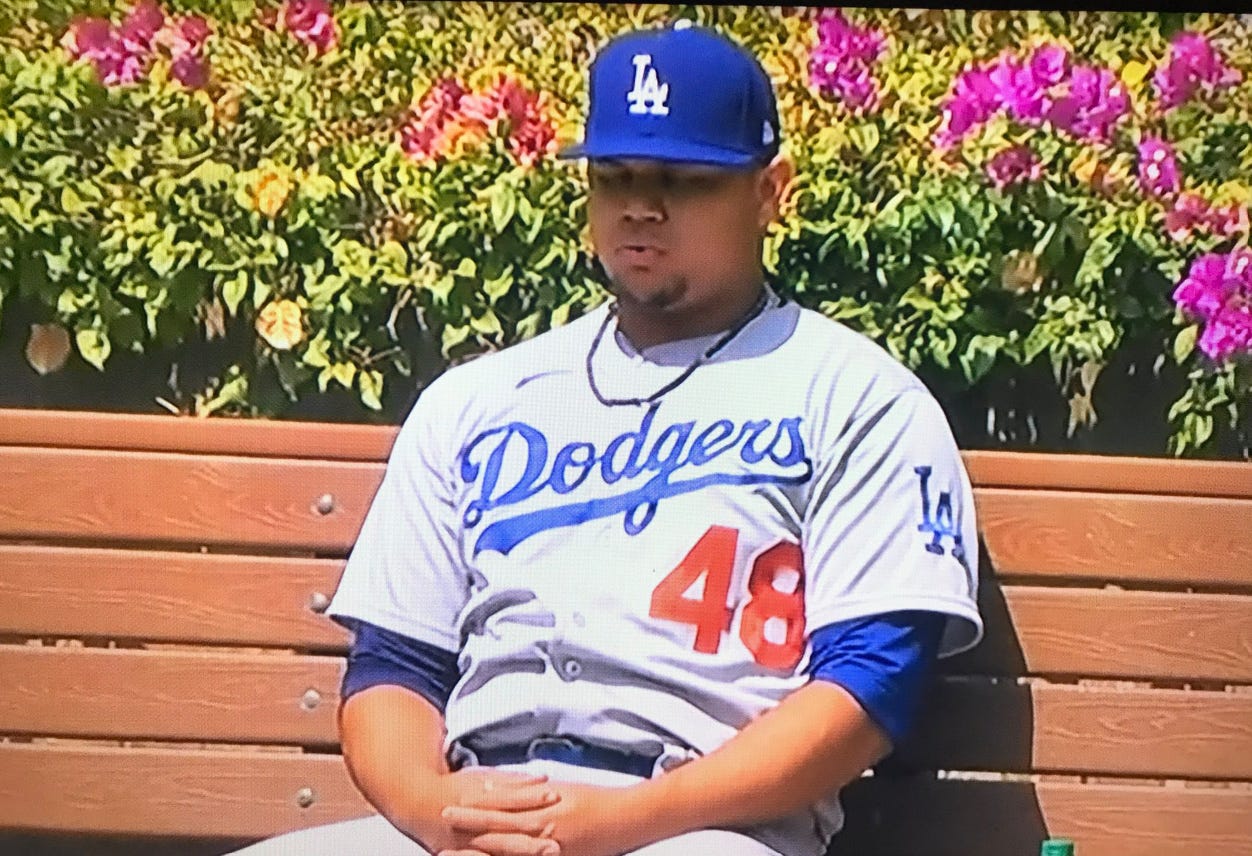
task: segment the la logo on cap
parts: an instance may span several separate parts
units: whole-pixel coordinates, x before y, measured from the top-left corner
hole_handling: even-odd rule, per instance
[[[634,87],[626,94],[629,105],[629,113],[637,115],[649,114],[661,116],[669,113],[666,101],[669,90],[669,83],[661,84],[658,79],[656,69],[651,67],[652,58],[650,54],[636,54],[632,61],[635,67]]]

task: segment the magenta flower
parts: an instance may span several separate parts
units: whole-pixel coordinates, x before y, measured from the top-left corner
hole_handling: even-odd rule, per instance
[[[1061,82],[1068,73],[1070,61],[1068,50],[1063,46],[1055,44],[1044,44],[1036,48],[1029,61],[1029,68],[1036,82],[1042,86],[1052,86]]]
[[[288,0],[283,17],[286,28],[300,41],[315,47],[319,55],[326,53],[338,44],[338,31],[328,0]]]
[[[1219,237],[1227,238],[1242,234],[1248,234],[1250,225],[1249,218],[1249,210],[1247,206],[1234,203],[1219,208],[1215,207],[1210,211],[1206,222],[1213,234]]]
[[[1016,145],[998,152],[987,164],[986,171],[992,182],[997,188],[1002,189],[1012,184],[1038,180],[1042,176],[1043,167],[1035,153],[1027,145]]]
[[[197,53],[188,51],[175,58],[171,64],[171,75],[189,89],[200,89],[207,85],[209,76],[208,65],[204,58]]]
[[[1047,121],[1069,134],[1090,141],[1108,141],[1115,127],[1131,112],[1129,95],[1115,74],[1110,69],[1071,65],[1068,49],[1056,44],[1044,44],[1035,48],[1025,61],[1007,51],[993,61],[982,65],[967,67],[958,74],[942,106],[942,121],[931,142],[942,151],[960,142],[971,132],[1001,110],[1016,121],[1036,128]]]
[[[1217,90],[1238,84],[1242,79],[1241,73],[1236,69],[1229,67],[1203,34],[1189,31],[1177,33],[1172,41],[1169,61],[1157,69],[1152,79],[1163,109],[1168,110],[1178,107],[1200,92],[1208,96]]]
[[[1182,312],[1205,326],[1198,342],[1201,351],[1214,360],[1221,361],[1234,356],[1252,353],[1252,250],[1242,246],[1225,255],[1209,253],[1193,261],[1186,278],[1175,288],[1173,299]]]
[[[1207,223],[1210,216],[1209,203],[1197,194],[1191,193],[1183,193],[1175,200],[1173,205],[1165,215],[1165,229],[1170,238],[1176,241],[1181,241],[1189,237],[1196,228]]]
[[[130,50],[120,36],[118,31],[107,20],[95,18],[83,18],[74,21],[60,42],[73,59],[91,61],[101,82],[108,86],[130,84],[143,79],[147,69],[147,53]]]
[[[1162,138],[1150,137],[1142,140],[1139,146],[1139,161],[1138,172],[1140,184],[1144,191],[1154,196],[1164,196],[1178,191],[1180,184],[1175,152],[1173,146]]]
[[[839,9],[824,10],[818,17],[817,26],[819,39],[810,56],[809,69],[811,83],[825,97],[840,100],[858,113],[874,109],[878,106],[878,84],[873,75],[873,66],[885,46],[883,34],[868,28],[857,28],[847,21]]]
[[[1030,66],[1025,66],[1010,56],[1004,56],[990,73],[990,78],[997,88],[1000,102],[1008,109],[1010,115],[1018,121],[1034,125],[1041,121],[1045,112],[1046,94],[1045,84],[1037,78]]]
[[[121,42],[128,51],[138,54],[146,54],[152,50],[154,38],[164,25],[165,21],[164,14],[155,0],[140,0],[130,10],[118,31]]]

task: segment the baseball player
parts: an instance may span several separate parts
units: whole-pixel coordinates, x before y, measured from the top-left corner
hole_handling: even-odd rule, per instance
[[[563,155],[587,160],[589,226],[597,254],[612,284],[613,300],[568,325],[445,372],[424,391],[404,423],[328,614],[354,631],[339,720],[347,769],[378,815],[280,836],[241,852],[252,854],[438,854],[442,856],[679,856],[820,856],[842,824],[838,790],[886,755],[908,730],[934,659],[975,645],[983,630],[976,606],[976,531],[971,489],[942,410],[918,380],[871,341],[786,299],[768,282],[762,264],[762,240],[792,175],[779,150],[779,123],[771,83],[752,54],[709,29],[683,24],[618,36],[600,51],[592,67],[584,141]]]

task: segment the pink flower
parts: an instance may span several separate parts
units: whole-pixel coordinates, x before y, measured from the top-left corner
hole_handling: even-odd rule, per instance
[[[170,23],[156,36],[156,42],[163,47],[175,61],[187,53],[200,54],[212,31],[206,20],[198,15],[188,15]]]
[[[200,89],[208,84],[208,66],[203,57],[193,52],[185,52],[172,61],[171,68],[171,75],[189,89]]]
[[[1211,253],[1200,257],[1193,262],[1187,276],[1174,291],[1173,298],[1177,306],[1188,316],[1205,324],[1198,343],[1201,350],[1213,360],[1225,360],[1235,355],[1252,353],[1252,251],[1243,246],[1225,255]]]
[[[94,60],[99,57],[111,54],[118,50],[119,45],[112,26],[109,21],[101,18],[76,18],[70,25],[60,43],[74,60],[85,58]]]
[[[1207,223],[1213,234],[1219,237],[1227,238],[1242,234],[1248,234],[1250,226],[1248,206],[1232,203],[1220,208],[1214,207],[1209,213]]]
[[[338,44],[338,32],[328,0],[288,0],[284,13],[284,25],[298,40],[315,47],[319,55],[326,53]]]
[[[118,32],[122,44],[132,53],[147,53],[152,49],[154,37],[164,24],[165,16],[155,0],[140,0],[129,11]]]
[[[524,166],[532,166],[553,148],[556,131],[538,95],[529,91],[516,79],[501,75],[492,86],[481,92],[468,92],[459,81],[448,79],[440,80],[429,89],[400,130],[400,145],[407,155],[418,161],[431,160],[445,155],[468,135],[472,139],[505,130],[509,151]]]
[[[1173,146],[1162,138],[1150,137],[1143,139],[1139,146],[1139,163],[1138,172],[1140,184],[1144,191],[1154,196],[1162,196],[1177,192],[1180,184],[1175,152]]]
[[[1067,49],[1063,46],[1055,44],[1044,44],[1036,48],[1029,61],[1029,68],[1037,83],[1042,86],[1050,86],[1060,83],[1065,77],[1069,69],[1069,55]]]
[[[1176,241],[1185,240],[1196,227],[1207,222],[1210,213],[1208,203],[1199,195],[1192,193],[1183,193],[1175,201],[1172,207],[1165,215],[1165,229],[1170,238]]]
[[[884,36],[876,31],[851,25],[838,9],[822,11],[817,19],[818,41],[810,56],[809,69],[811,83],[825,97],[842,101],[857,113],[875,109],[878,104],[878,84],[873,75],[873,67],[885,44]]]
[[[1024,66],[1011,56],[1004,56],[990,74],[991,80],[997,86],[1000,102],[1006,107],[1013,118],[1028,124],[1037,125],[1042,121],[1048,102],[1045,83],[1037,78],[1031,66]]]
[[[1191,31],[1179,32],[1173,39],[1169,61],[1157,69],[1153,77],[1153,82],[1163,109],[1168,110],[1178,107],[1200,92],[1208,95],[1218,90],[1238,84],[1243,78],[1239,71],[1226,65],[1223,58],[1213,47],[1205,35]]]
[[[1043,172],[1042,165],[1035,153],[1026,145],[1016,145],[998,152],[987,165],[986,171],[992,182],[997,188],[1002,189],[1012,184],[1039,180]]]

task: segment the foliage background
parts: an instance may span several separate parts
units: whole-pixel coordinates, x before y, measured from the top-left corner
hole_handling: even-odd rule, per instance
[[[689,17],[731,33],[761,56],[779,91],[785,149],[799,173],[785,220],[769,238],[769,264],[794,298],[873,337],[921,375],[946,407],[963,446],[1249,457],[1252,374],[1245,358],[1215,364],[1194,347],[1196,327],[1174,307],[1170,294],[1195,257],[1247,243],[1248,235],[1170,237],[1163,226],[1167,207],[1136,183],[1137,147],[1150,134],[1174,144],[1184,187],[1213,201],[1246,205],[1252,194],[1252,25],[1246,15],[847,9],[850,23],[882,32],[886,45],[872,68],[882,98],[874,110],[857,111],[813,86],[807,66],[819,38],[813,9],[745,6],[345,2],[332,6],[338,44],[324,51],[292,37],[279,4],[248,0],[170,0],[166,15],[203,14],[213,30],[204,47],[209,83],[195,90],[176,81],[160,58],[138,84],[105,86],[89,64],[72,62],[61,41],[76,14],[121,20],[130,4],[102,0],[9,0],[0,17],[0,404],[116,407],[184,413],[397,422],[424,386],[452,362],[535,335],[597,305],[606,295],[583,232],[581,169],[546,156],[527,166],[510,148],[508,122],[424,160],[407,155],[399,142],[415,106],[437,80],[455,78],[479,92],[505,77],[523,87],[561,142],[578,137],[587,68],[596,45],[622,30]],[[954,77],[967,65],[1047,41],[1065,44],[1077,61],[1107,67],[1128,82],[1134,111],[1105,148],[1058,133],[993,119],[951,157],[940,158],[930,143]],[[1162,114],[1154,105],[1150,70],[1168,61],[1171,36],[1183,29],[1205,33],[1243,80],[1216,96]],[[1000,190],[983,170],[993,152],[1023,141],[1035,148],[1044,169],[1040,179]],[[286,338],[274,332],[276,306],[288,306]],[[64,366],[46,358],[62,341],[70,346]]]

